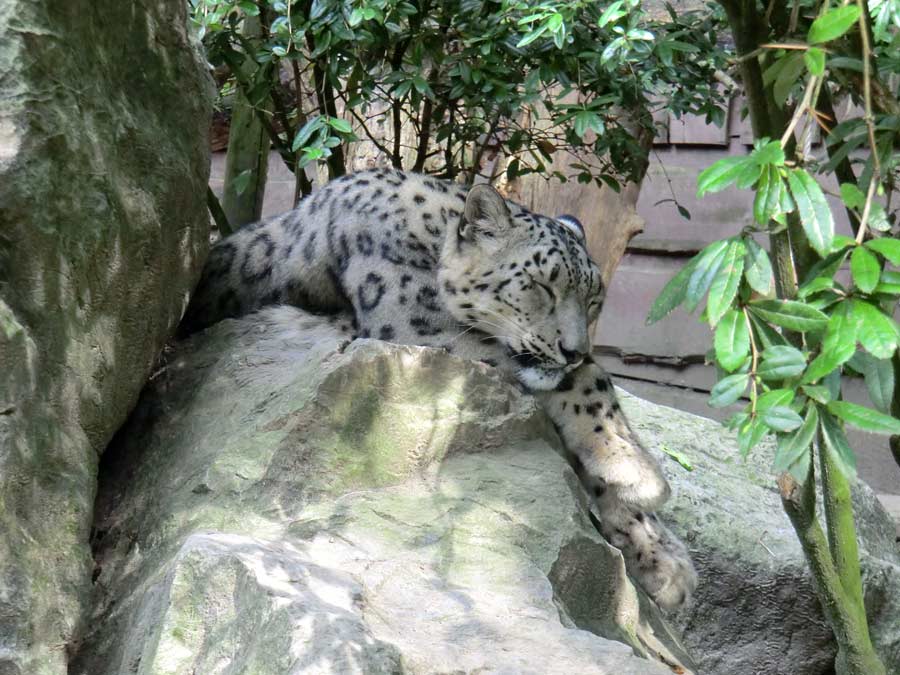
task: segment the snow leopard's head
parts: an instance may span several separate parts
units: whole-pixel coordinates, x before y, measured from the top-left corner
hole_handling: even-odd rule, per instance
[[[568,371],[577,367],[590,352],[591,342],[587,327],[599,316],[604,294],[600,271],[587,253],[584,233],[580,223],[570,215],[555,219],[533,213],[505,199],[489,185],[477,185],[470,190],[459,223],[448,228],[439,271],[440,292],[446,305],[458,320],[498,339],[521,365],[518,375],[523,384],[533,389],[554,389]]]

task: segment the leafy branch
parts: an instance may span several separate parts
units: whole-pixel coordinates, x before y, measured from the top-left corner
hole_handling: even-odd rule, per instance
[[[650,102],[665,96],[673,113],[698,113],[721,123],[726,101],[716,84],[716,73],[724,77],[724,54],[713,37],[724,19],[719,12],[683,12],[653,18],[637,0],[616,0],[604,7],[587,0],[543,0],[538,7],[530,0],[508,0],[501,4],[480,2],[462,9],[456,0],[316,0],[190,0],[193,19],[214,66],[224,65],[251,100],[270,101],[274,115],[259,111],[273,144],[306,193],[311,189],[299,169],[323,163],[332,177],[346,171],[358,135],[372,143],[382,163],[440,175],[475,177],[485,172],[481,162],[495,151],[507,160],[506,173],[511,179],[523,172],[554,176],[549,156],[556,147],[590,158],[578,179],[613,186],[642,175],[648,159],[638,140],[641,130],[616,122],[621,110],[634,111],[640,126],[649,123]],[[259,16],[266,31],[261,45],[250,48],[241,40],[240,27],[246,16]],[[543,130],[516,124],[523,114],[547,123],[559,133],[548,143]],[[293,83],[278,77],[261,78],[253,70],[280,73],[288,63]],[[580,102],[575,109],[568,98],[577,89]],[[333,120],[354,121],[349,132]]]
[[[873,90],[876,72],[896,72],[900,65],[890,51],[899,41],[882,30],[878,48],[873,42],[867,5],[859,0],[839,6],[795,2],[785,24],[770,5],[764,16],[750,3],[721,0],[735,36],[739,66],[756,140],[748,156],[726,158],[705,169],[698,177],[698,197],[733,186],[754,191],[753,225],[731,239],[711,243],[667,284],[649,312],[648,321],[654,323],[682,304],[691,313],[705,304],[702,316],[714,332],[715,361],[723,375],[710,393],[710,406],[734,406],[746,395],[750,401],[727,422],[737,433],[739,448],[745,458],[764,436],[775,436],[774,468],[783,502],[809,562],[825,612],[840,645],[836,672],[869,675],[885,672],[868,635],[849,485],[855,477],[855,457],[844,431],[845,424],[874,433],[900,435],[895,377],[899,364],[900,329],[891,315],[900,297],[900,274],[890,268],[900,264],[900,241],[889,236],[895,217],[875,199],[879,193],[890,194],[899,162],[894,150],[900,129],[900,116],[875,113]],[[858,225],[853,238],[837,234],[831,208],[814,175],[838,172],[842,205]],[[824,162],[803,152],[794,135],[801,124],[823,128],[828,155]],[[841,400],[841,377],[845,372],[863,375],[873,408]],[[863,101],[864,115],[836,122],[831,100],[840,95]],[[825,530],[816,516],[816,457],[824,505]],[[770,235],[774,263],[754,238],[759,232]],[[863,75],[858,87],[843,71],[858,67]],[[881,110],[895,110],[895,101],[885,104],[886,90],[880,89]],[[850,154],[866,144],[866,157],[850,160]],[[849,284],[837,273],[849,262]],[[863,164],[859,180],[850,162]]]

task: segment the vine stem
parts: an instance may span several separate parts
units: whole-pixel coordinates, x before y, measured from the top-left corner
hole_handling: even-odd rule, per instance
[[[751,349],[751,417],[756,414],[757,394],[757,376],[756,376],[758,361],[758,348],[754,336],[753,328],[747,307],[745,305],[742,309],[747,325]]]
[[[798,123],[814,104],[813,99],[817,94],[821,80],[818,76],[811,76],[808,81],[803,99],[797,107],[781,139],[781,147],[785,148],[791,138]]]
[[[830,543],[816,516],[814,464],[811,460],[806,478],[801,484],[789,473],[783,473],[777,480],[783,506],[797,534],[811,569],[823,609],[836,636],[839,648],[835,671],[841,675],[886,675],[885,669],[871,645],[864,610],[855,598],[847,593],[831,553]],[[844,503],[843,508],[850,508],[849,503]]]
[[[863,0],[857,0],[857,5],[860,11],[859,24],[862,52],[863,72],[863,92],[865,112],[865,118],[873,164],[873,173],[870,179],[865,203],[856,238],[857,244],[862,243],[865,235],[876,188],[880,181],[881,167],[875,138],[874,119],[872,110],[871,79],[871,50],[867,22],[867,7]]]

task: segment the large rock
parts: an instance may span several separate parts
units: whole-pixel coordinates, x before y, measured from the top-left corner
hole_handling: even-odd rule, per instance
[[[0,382],[0,673],[65,673],[67,643],[75,632],[90,586],[91,562],[88,541],[98,456],[132,407],[156,357],[177,320],[207,244],[208,224],[204,198],[208,171],[207,136],[211,94],[208,77],[187,33],[185,0],[62,2],[55,0],[4,0],[0,6]]]
[[[817,675],[832,674],[836,645],[821,610],[798,540],[781,504],[771,467],[774,448],[768,443],[755,450],[746,463],[739,458],[735,437],[716,422],[625,395],[621,404],[644,443],[656,449],[676,492],[661,515],[688,544],[700,577],[695,603],[674,618],[684,634],[685,643],[703,674]],[[895,541],[895,527],[870,488],[859,482],[853,491],[856,521],[859,530],[866,605],[873,641],[890,673],[900,673],[900,552]],[[686,455],[695,469],[689,473],[661,451],[663,445]]]
[[[120,432],[104,460],[97,508],[95,605],[89,633],[69,672],[74,674],[157,673],[550,673],[671,674],[662,662],[691,665],[655,608],[627,581],[621,555],[604,542],[591,524],[581,488],[569,466],[556,451],[559,440],[535,402],[488,366],[459,360],[441,351],[362,340],[350,344],[333,328],[294,309],[274,308],[256,317],[223,322],[181,346],[144,394],[133,418]]]

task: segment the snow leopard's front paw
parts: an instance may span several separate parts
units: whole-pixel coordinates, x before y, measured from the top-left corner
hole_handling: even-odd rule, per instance
[[[620,502],[636,510],[649,511],[655,510],[668,500],[671,490],[658,463],[639,443],[630,433],[622,434],[609,432],[601,436],[598,451],[593,455],[596,459],[593,466],[587,467],[590,474],[601,479],[602,483],[607,491]]]
[[[601,498],[598,502],[602,532],[609,542],[622,552],[628,573],[657,604],[666,609],[676,609],[689,601],[697,585],[697,576],[686,547],[670,530],[661,523],[655,514],[631,510],[628,506],[609,498]]]

